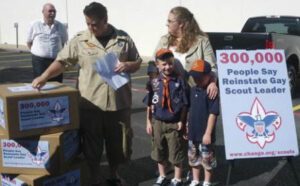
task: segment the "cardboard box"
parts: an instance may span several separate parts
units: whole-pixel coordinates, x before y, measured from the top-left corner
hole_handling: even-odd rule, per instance
[[[64,173],[55,176],[47,175],[43,176],[39,175],[25,175],[5,174],[1,174],[1,184],[7,186],[25,186],[23,185],[30,186],[81,186],[79,185],[84,186],[88,185],[87,174],[87,170],[86,163],[83,161],[77,161],[69,170]]]
[[[78,128],[79,126],[79,91],[73,88],[56,82],[51,82],[46,84],[42,90],[38,91],[32,88],[30,84],[8,84],[0,85],[0,131],[2,131],[10,138],[18,138],[39,135],[55,133]]]
[[[37,137],[26,138],[20,139],[14,139],[16,140],[6,138],[5,135],[0,133],[0,173],[15,174],[19,174],[48,175],[53,174],[53,175],[61,173],[68,167],[74,158],[78,155],[79,151],[79,145],[80,139],[78,130],[65,131],[67,132],[44,135]]]

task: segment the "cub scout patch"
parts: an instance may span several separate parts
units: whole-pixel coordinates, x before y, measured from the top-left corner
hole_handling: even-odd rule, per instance
[[[96,47],[96,45],[92,43],[86,42],[85,41],[86,45],[90,48],[92,48]]]
[[[153,91],[154,91],[158,90],[159,82],[157,78],[154,79],[153,78],[151,82]]]
[[[118,42],[118,46],[121,48],[124,47],[124,42]]]

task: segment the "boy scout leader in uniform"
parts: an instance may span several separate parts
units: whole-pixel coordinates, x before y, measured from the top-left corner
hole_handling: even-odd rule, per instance
[[[114,70],[118,73],[124,72],[127,73],[134,73],[139,69],[142,59],[141,59],[133,41],[124,31],[117,29],[108,23],[107,10],[103,5],[97,2],[93,2],[85,7],[84,12],[86,22],[88,30],[80,32],[61,50],[56,59],[48,69],[40,76],[33,80],[32,87],[39,89],[45,84],[48,79],[61,73],[66,69],[77,64],[80,66],[79,77],[79,90],[81,94],[81,129],[83,132],[83,151],[90,167],[92,185],[102,185],[99,173],[101,156],[103,153],[103,147],[105,142],[107,158],[110,166],[110,177],[106,181],[110,184],[121,184],[117,174],[118,165],[129,159],[132,152],[131,148],[132,130],[130,124],[131,92],[130,82],[116,90],[110,87],[93,68],[93,64],[100,58],[110,52],[114,52],[117,56],[120,62],[116,66]]]

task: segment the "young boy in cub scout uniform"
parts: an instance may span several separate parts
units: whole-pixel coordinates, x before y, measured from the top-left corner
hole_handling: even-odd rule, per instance
[[[156,78],[158,77],[159,73],[158,69],[155,63],[155,61],[152,61],[152,60],[148,62],[147,72],[148,78],[148,80],[146,84],[146,90],[148,91],[150,89],[151,85],[151,81]]]
[[[157,77],[159,74],[158,68],[156,66],[155,61],[151,60],[148,63],[147,71],[148,79],[147,83],[146,84],[146,90],[148,91],[151,87],[151,81],[156,78],[157,78]],[[143,99],[143,103],[148,104],[148,96],[146,95]]]
[[[97,59],[101,58],[108,53],[112,52],[116,54],[120,62],[116,66],[114,70],[117,73],[125,72],[126,73],[132,73],[138,70],[142,61],[132,39],[123,31],[115,28],[107,22],[107,10],[101,3],[93,2],[86,6],[84,10],[85,19],[89,30],[80,32],[64,47],[52,65],[40,76],[32,81],[32,86],[39,89],[45,84],[48,79],[62,72],[66,69],[77,64],[80,66],[79,77],[79,90],[81,94],[81,126],[83,141],[83,151],[89,165],[91,176],[91,185],[106,185],[101,181],[100,170],[100,162],[103,151],[104,143],[106,148],[106,153],[110,168],[110,177],[107,179],[108,185],[119,185],[121,184],[117,174],[118,165],[129,159],[132,152],[131,148],[132,130],[130,124],[131,92],[131,84],[129,83],[115,90],[106,83],[96,71],[93,66]]]
[[[183,135],[185,127],[187,100],[186,86],[182,78],[177,75],[174,71],[174,57],[172,53],[169,49],[161,49],[156,54],[156,64],[159,70],[159,74],[158,77],[152,80],[148,95],[149,99],[148,105],[147,122],[146,130],[148,134],[153,136],[153,144],[151,156],[158,164],[159,176],[154,186],[165,185],[169,184],[169,181],[166,177],[165,166],[165,162],[170,161],[174,166],[174,177],[171,181],[170,185],[174,186],[178,186],[182,185],[182,163],[186,154],[184,151],[184,142]]]
[[[214,155],[213,146],[212,144],[215,142],[215,125],[219,111],[219,98],[211,99],[209,97],[206,89],[212,78],[215,78],[210,74],[211,70],[211,67],[209,63],[202,60],[196,60],[191,68],[189,74],[194,80],[197,86],[191,87],[190,94],[190,102],[188,122],[188,137],[189,143],[188,156],[189,164],[192,168],[192,174],[193,179],[189,186],[200,186],[200,166],[202,165],[204,169],[204,173],[205,177],[204,179],[203,186],[211,186],[212,169],[216,167],[216,160]]]

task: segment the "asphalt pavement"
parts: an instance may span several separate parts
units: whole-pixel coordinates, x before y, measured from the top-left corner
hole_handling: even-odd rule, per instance
[[[223,137],[221,115],[218,120],[217,129],[216,153],[217,155],[218,166],[215,172],[214,181],[214,185],[223,186],[229,180],[229,185],[234,186],[298,186],[295,178],[295,174],[300,178],[300,160],[299,156],[291,158],[289,164],[286,158],[260,158],[229,161],[225,160],[225,151]],[[132,115],[132,125],[134,132],[132,161],[120,167],[120,175],[127,182],[127,186],[149,186],[153,184],[156,179],[156,166],[155,162],[151,160],[150,156],[151,148],[151,138],[146,134],[145,127],[146,110],[142,100],[146,93],[144,88],[146,79],[145,72],[146,65],[142,65],[141,69],[136,73],[132,75],[133,100]],[[12,83],[19,82],[30,83],[32,80],[32,72],[30,55],[24,45],[17,48],[13,45],[1,45],[0,47],[0,83]],[[77,74],[75,69],[73,72],[64,73],[64,83],[72,86],[76,86],[76,80]],[[295,112],[296,125],[298,136],[298,145],[300,141],[299,113]],[[108,168],[106,159],[103,157],[102,166],[102,174],[106,176]],[[299,95],[293,100],[293,104],[299,104],[300,100],[300,90]],[[188,169],[186,165],[183,171],[187,172]],[[229,177],[229,168],[233,165]],[[171,172],[168,176],[171,178],[174,174]]]

